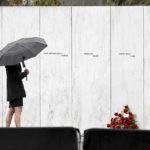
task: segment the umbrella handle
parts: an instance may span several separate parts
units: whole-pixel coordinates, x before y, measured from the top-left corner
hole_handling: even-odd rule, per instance
[[[26,68],[26,66],[24,62],[24,58],[22,62],[23,66],[24,67]]]
[[[28,79],[26,75],[26,77],[26,82]]]
[[[22,63],[24,68],[26,69],[26,66],[23,59]],[[26,77],[26,82],[27,80],[27,75]]]

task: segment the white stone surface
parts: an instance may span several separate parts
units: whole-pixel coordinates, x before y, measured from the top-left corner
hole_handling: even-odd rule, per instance
[[[41,37],[45,38],[48,44],[48,48],[45,49],[41,54],[41,126],[72,126],[71,117],[71,107],[72,103],[71,94],[71,7],[40,7],[40,33]]]
[[[46,39],[48,47],[37,57],[26,62],[27,66],[30,70],[30,74],[27,81],[23,80],[26,89],[27,97],[24,101],[24,107],[22,117],[22,126],[72,126],[79,127],[81,130],[92,127],[105,127],[113,113],[121,111],[124,105],[129,105],[133,113],[137,114],[138,124],[140,124],[140,128],[150,129],[150,119],[149,115],[150,101],[149,103],[150,95],[149,93],[150,85],[149,79],[150,75],[149,67],[150,63],[149,59],[150,55],[149,50],[150,46],[149,42],[150,36],[149,26],[150,22],[150,7],[113,7],[104,7],[28,7],[0,7],[0,48],[4,46],[8,43],[23,37],[40,36]],[[8,104],[6,101],[6,73],[4,68],[0,67],[0,126],[5,126],[5,120]],[[144,8],[144,16],[143,9]]]
[[[39,36],[39,8],[37,7],[3,7],[3,46],[4,46],[8,43],[18,39],[21,38],[28,37]],[[39,60],[37,56],[35,59],[32,59],[26,62],[26,67],[30,70],[30,74],[28,77],[28,81],[24,80],[23,80],[27,95],[27,96],[24,100],[24,106],[22,114],[22,122],[23,126],[40,126],[40,96],[39,77]],[[4,75],[3,82],[4,80],[3,88],[4,92],[3,98],[4,96],[3,103],[3,110],[4,114],[3,119],[3,124],[5,127],[5,121],[6,113],[8,108],[8,104],[6,101],[6,72],[4,69]]]
[[[73,109],[74,125],[82,129],[93,127],[105,127],[109,120],[110,116],[110,7],[104,7],[100,8],[98,7],[72,7],[72,22],[73,26],[72,31],[72,54],[73,52],[72,58],[73,66],[72,64],[73,74],[73,80],[72,84],[73,90]]]
[[[2,116],[2,111],[3,113],[2,109],[3,101],[2,102],[3,96],[3,76],[2,67],[0,67],[0,126],[2,126],[3,119]],[[1,44],[2,44],[1,40],[2,42],[2,8],[0,8],[0,48],[1,50],[2,46]]]
[[[144,107],[143,105],[144,112],[143,117],[144,115],[144,128],[149,129],[150,129],[150,114],[149,116],[150,110],[150,58],[149,60],[150,56],[150,27],[149,29],[150,25],[150,7],[144,7],[144,103],[143,101]]]
[[[143,7],[112,7],[111,10],[111,76],[111,88],[112,92],[111,96],[112,98],[112,113],[122,110],[122,106],[127,105],[129,105],[131,109],[137,116],[138,123],[142,129],[143,125]]]

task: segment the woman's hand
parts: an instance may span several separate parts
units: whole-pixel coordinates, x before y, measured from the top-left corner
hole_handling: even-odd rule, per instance
[[[28,75],[29,74],[29,70],[27,69],[25,69],[25,71],[27,74]]]

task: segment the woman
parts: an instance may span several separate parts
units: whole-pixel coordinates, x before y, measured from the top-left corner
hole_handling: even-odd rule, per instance
[[[7,77],[7,101],[9,101],[9,109],[6,118],[6,127],[10,127],[10,126],[12,119],[14,113],[15,119],[15,123],[16,127],[21,127],[21,115],[23,104],[23,97],[26,97],[26,94],[22,80],[25,76],[26,78],[29,73],[29,70],[27,69],[23,72],[22,73],[21,64],[16,64],[18,65],[6,66],[5,65]]]

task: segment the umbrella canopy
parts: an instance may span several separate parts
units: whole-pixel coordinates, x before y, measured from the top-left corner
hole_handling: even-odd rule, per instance
[[[0,51],[0,66],[14,65],[19,63],[22,62],[24,63],[24,61],[31,58],[36,56],[38,54],[45,48],[48,46],[43,38],[36,37],[32,37],[34,38],[23,38],[8,44]]]

